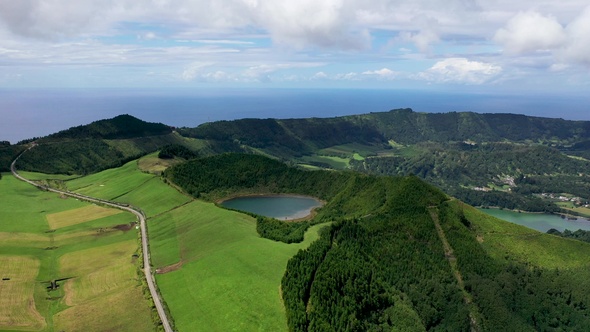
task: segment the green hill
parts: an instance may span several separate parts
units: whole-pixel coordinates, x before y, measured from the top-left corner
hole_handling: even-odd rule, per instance
[[[239,151],[263,154],[311,168],[351,169],[372,174],[393,175],[415,174],[457,197],[474,205],[493,206],[531,211],[558,212],[561,208],[553,201],[539,198],[542,193],[566,193],[579,198],[581,203],[590,201],[590,176],[586,171],[590,166],[589,155],[590,122],[543,118],[512,114],[479,114],[470,112],[435,114],[413,112],[410,108],[393,111],[329,118],[291,119],[249,119],[208,123],[195,128],[181,128],[179,134],[222,144],[234,152]]]
[[[127,162],[171,144],[184,145],[184,139],[173,132],[170,127],[159,123],[149,123],[128,115],[121,115],[111,119],[97,121],[90,124],[71,128],[36,140],[37,146],[24,155],[19,162],[19,168],[30,171],[58,174],[91,174],[109,168],[120,166]],[[11,158],[15,158],[12,153]]]
[[[87,139],[91,138],[110,139],[123,139],[170,134],[172,130],[169,126],[159,123],[152,123],[146,122],[129,115],[120,115],[111,119],[95,121],[87,125],[83,125],[70,128],[48,136],[40,140],[41,142],[67,138],[72,139]]]
[[[582,330],[590,324],[589,300],[590,270],[586,257],[590,252],[590,245],[540,233],[494,219],[444,195],[441,191],[415,177],[378,177],[349,172],[327,171],[302,171],[261,156],[228,154],[191,161],[166,170],[166,178],[195,196],[213,200],[228,194],[274,192],[314,195],[327,201],[312,222],[332,221],[332,225],[321,232],[320,239],[291,259],[284,275],[281,288],[290,330],[297,331],[351,330],[368,331],[397,330],[495,331],[503,329],[524,331],[547,330]]]

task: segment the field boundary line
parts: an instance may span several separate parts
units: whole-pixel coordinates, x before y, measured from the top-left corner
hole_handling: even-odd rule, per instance
[[[135,215],[139,219],[142,241],[142,247],[144,271],[145,277],[155,306],[165,331],[168,332],[174,332],[164,309],[163,302],[161,297],[157,290],[154,276],[151,269],[150,255],[147,235],[146,216],[142,211],[132,206],[106,200],[83,195],[69,191],[65,191],[52,188],[42,185],[31,180],[27,179],[19,174],[16,169],[16,163],[21,156],[26,152],[36,146],[33,142],[33,145],[17,156],[11,164],[11,173],[18,179],[34,186],[42,190],[60,194],[75,198],[89,202],[102,204],[129,212]]]
[[[461,292],[465,303],[468,306],[470,322],[470,330],[473,332],[477,332],[481,331],[480,325],[478,321],[479,312],[476,305],[473,303],[471,294],[465,289],[464,281],[458,266],[456,257],[452,248],[446,237],[446,235],[440,223],[438,215],[438,211],[436,207],[429,207],[429,212],[439,238],[442,243],[445,256],[449,264],[454,277]]]

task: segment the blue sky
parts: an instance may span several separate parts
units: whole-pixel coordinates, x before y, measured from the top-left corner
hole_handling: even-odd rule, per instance
[[[75,0],[0,0],[0,88],[86,87],[173,88],[231,87],[428,89],[432,90],[513,93],[586,94],[590,87],[590,6],[587,0],[540,1],[414,0],[297,0]]]

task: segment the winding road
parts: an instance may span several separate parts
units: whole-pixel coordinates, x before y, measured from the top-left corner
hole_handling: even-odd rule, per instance
[[[28,183],[40,189],[68,196],[93,203],[98,203],[133,213],[139,219],[141,232],[144,272],[148,286],[155,306],[165,331],[169,332],[173,331],[163,306],[161,297],[160,296],[156,289],[155,280],[151,270],[147,233],[146,220],[145,215],[139,210],[133,207],[114,202],[87,196],[68,191],[64,191],[44,186],[35,182],[25,178],[18,173],[16,169],[16,163],[21,155],[35,146],[34,144],[18,156],[16,158],[11,164],[11,173],[18,179]]]

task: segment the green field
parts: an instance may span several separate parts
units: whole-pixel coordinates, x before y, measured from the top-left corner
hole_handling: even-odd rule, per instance
[[[49,225],[50,229],[56,229],[70,226],[106,217],[123,212],[124,211],[94,205],[90,205],[85,207],[46,215],[46,218]]]
[[[285,314],[280,295],[279,285],[287,262],[299,249],[307,247],[317,236],[317,231],[322,226],[316,226],[309,230],[303,243],[289,245],[260,238],[255,229],[255,220],[249,216],[217,208],[213,204],[196,201],[168,215],[157,218],[150,224],[153,261],[165,266],[180,262],[181,268],[157,276],[158,284],[180,331],[279,331],[286,330]],[[168,223],[173,220],[174,224],[171,228]]]
[[[180,158],[168,159],[162,159],[158,158],[158,152],[156,152],[143,157],[138,161],[138,168],[144,172],[159,175],[167,168],[171,166],[182,162],[185,160]]]
[[[574,240],[566,240],[560,237],[538,232],[532,229],[505,221],[480,212],[474,208],[466,206],[464,208],[465,216],[477,226],[476,231],[478,239],[489,254],[495,258],[501,260],[509,257],[518,261],[530,263],[535,266],[552,269],[573,269],[582,268],[586,271],[590,264],[587,259],[590,254],[590,244]],[[590,277],[590,272],[583,273]]]
[[[308,163],[312,165],[316,163],[329,165],[332,169],[345,169],[349,167],[350,158],[345,158],[334,156],[316,155],[311,156],[304,156],[299,160],[303,163]]]
[[[181,331],[277,331],[286,330],[286,320],[279,287],[287,262],[299,249],[307,247],[317,236],[320,226],[313,227],[307,234],[304,243],[289,245],[264,239],[257,234],[255,219],[246,215],[219,208],[213,204],[190,199],[162,182],[158,177],[141,172],[135,160],[121,167],[67,182],[68,189],[77,189],[81,193],[112,199],[134,205],[146,211],[148,218],[148,230],[152,263],[159,272],[157,276],[158,286],[175,322],[175,326]]]
[[[0,328],[40,330],[46,325],[45,321],[39,313],[34,305],[34,298],[35,278],[39,271],[39,260],[31,257],[23,256],[8,256],[0,255],[0,265],[2,268],[0,286]]]
[[[150,301],[143,296],[142,276],[138,274],[136,258],[132,257],[138,249],[137,233],[133,226],[136,219],[132,214],[101,207],[37,189],[5,173],[0,181],[0,198],[5,208],[0,210],[0,264],[3,270],[0,277],[10,279],[0,281],[0,330],[51,331],[105,331],[120,330],[149,331],[154,329]],[[72,278],[58,282],[57,290],[48,290],[49,281],[62,278]],[[43,179],[39,173],[36,178]]]

